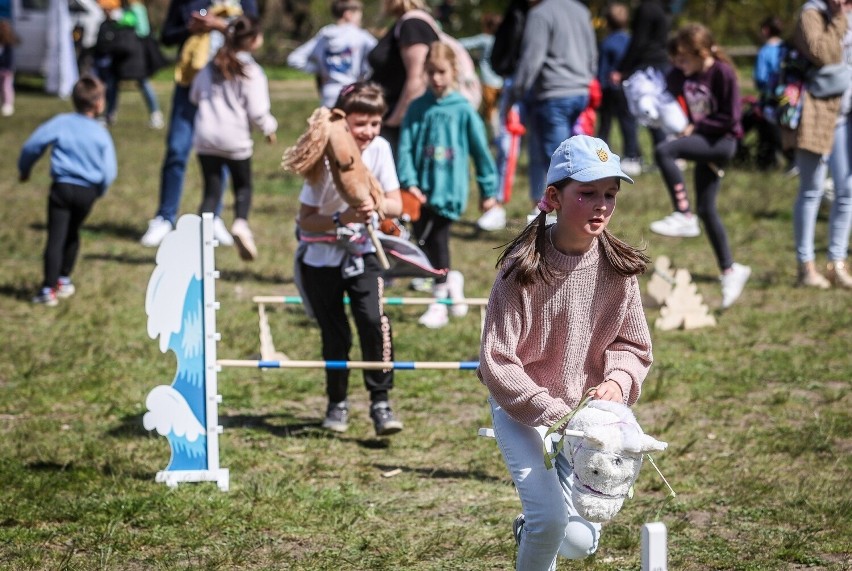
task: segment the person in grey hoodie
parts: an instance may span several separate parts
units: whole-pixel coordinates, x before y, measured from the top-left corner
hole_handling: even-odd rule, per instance
[[[333,0],[330,11],[337,22],[321,28],[313,38],[290,53],[287,59],[287,66],[316,75],[322,105],[328,108],[333,107],[342,88],[366,78],[370,70],[366,55],[375,47],[377,40],[369,33],[361,28],[363,5],[360,0]]]
[[[588,8],[578,0],[544,0],[529,10],[524,31],[519,60],[512,90],[513,101],[525,101],[528,111],[526,122],[528,137],[530,196],[533,206],[537,205],[544,191],[545,174],[552,154],[561,142],[571,136],[572,127],[588,101],[589,86],[597,71],[597,44]]]
[[[256,258],[257,252],[253,236],[247,222],[252,193],[251,158],[253,151],[251,132],[252,125],[262,132],[269,143],[274,143],[278,123],[271,114],[267,79],[261,67],[256,63],[251,54],[263,44],[263,36],[257,22],[241,15],[229,24],[225,36],[225,43],[214,58],[194,79],[189,96],[191,102],[198,107],[194,127],[194,144],[204,181],[204,194],[199,212],[215,212],[221,199],[222,167],[227,166],[232,176],[235,196],[235,219],[231,229],[235,244],[242,259],[250,261]]]

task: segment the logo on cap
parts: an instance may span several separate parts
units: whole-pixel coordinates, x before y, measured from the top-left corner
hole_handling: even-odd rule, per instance
[[[607,162],[609,157],[607,152],[602,148],[597,148],[596,153],[601,162]]]

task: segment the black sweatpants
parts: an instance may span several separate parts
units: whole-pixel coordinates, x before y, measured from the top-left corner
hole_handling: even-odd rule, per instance
[[[727,164],[736,152],[736,140],[732,137],[723,137],[711,140],[698,133],[664,142],[656,146],[655,157],[657,164],[661,171],[675,210],[684,213],[690,211],[683,175],[674,160],[681,158],[695,162],[694,182],[696,198],[696,213],[702,222],[715,254],[720,269],[724,271],[732,266],[733,260],[729,246],[726,231],[717,210],[717,200],[721,185],[721,181],[716,169],[711,166],[711,162],[717,169]]]
[[[44,253],[44,280],[41,287],[55,288],[60,276],[71,276],[78,254],[80,243],[79,230],[99,196],[99,192],[96,188],[64,183],[53,183],[50,190],[47,213],[48,225],[47,241]]]
[[[343,300],[345,294],[349,294],[350,308],[356,325],[364,361],[393,361],[392,331],[389,318],[385,315],[381,301],[384,284],[380,262],[375,254],[369,254],[363,257],[365,269],[361,275],[350,278],[343,278],[340,267],[314,267],[301,263],[301,269],[305,293],[317,319],[321,332],[323,359],[329,361],[348,361],[353,339]],[[365,387],[370,393],[372,402],[387,401],[388,391],[393,388],[393,369],[380,370],[363,370]],[[339,402],[345,400],[348,394],[349,370],[332,370],[326,369],[326,391],[330,402]]]
[[[229,159],[217,156],[199,154],[198,158],[204,182],[204,195],[198,212],[216,212],[222,198],[223,174],[223,164],[230,170],[235,197],[235,218],[248,219],[252,196],[251,158],[240,160]]]
[[[427,207],[422,207],[421,216],[412,226],[412,231],[420,246],[434,268],[439,270],[450,268],[450,251],[449,247],[450,229],[453,221],[436,213]],[[435,278],[435,283],[446,283],[447,279],[447,273]]]

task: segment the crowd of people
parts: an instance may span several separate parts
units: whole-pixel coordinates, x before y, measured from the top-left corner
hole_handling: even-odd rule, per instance
[[[472,162],[484,231],[505,228],[506,179],[511,180],[510,140],[525,130],[533,221],[501,253],[483,330],[479,376],[489,391],[497,441],[521,497],[524,512],[514,524],[519,569],[554,569],[557,555],[580,559],[595,551],[601,528],[578,517],[570,504],[570,471],[541,467],[541,440],[536,427],[551,426],[588,396],[634,404],[653,358],[637,280],[650,260],[607,230],[622,182],[658,171],[674,209],[649,229],[664,237],[693,238],[705,231],[720,272],[722,308],[733,306],[746,286],[752,269],[735,260],[718,206],[724,168],[736,154],[743,136],[743,106],[736,70],[705,25],[690,23],[671,30],[672,17],[664,0],[642,0],[633,12],[618,2],[608,7],[606,35],[598,45],[589,8],[579,0],[513,0],[503,17],[487,15],[482,34],[460,42],[479,55],[483,89],[481,114],[459,86],[464,55],[447,39],[422,0],[383,0],[384,13],[394,21],[378,40],[362,29],[361,0],[332,0],[332,23],[289,56],[287,64],[316,75],[319,104],[341,112],[364,164],[381,187],[382,196],[352,208],[342,197],[328,166],[319,181],[306,180],[299,194],[298,247],[294,270],[308,309],[320,327],[324,360],[348,361],[353,341],[343,299],[348,295],[364,361],[393,361],[392,327],[381,302],[385,284],[375,244],[368,238],[380,204],[386,217],[402,217],[407,201],[418,205],[410,233],[437,272],[430,290],[436,299],[418,321],[435,329],[464,312],[464,274],[450,262],[450,229],[466,213]],[[140,243],[155,248],[176,224],[189,154],[195,149],[204,183],[198,212],[214,212],[214,234],[221,245],[236,245],[241,258],[251,262],[259,253],[248,223],[252,194],[252,128],[275,144],[278,124],[272,114],[266,74],[252,56],[263,44],[256,1],[171,0],[161,31],[161,41],[178,49],[170,116],[165,122],[147,79],[151,64],[135,72],[127,56],[102,48],[96,55],[97,78],[84,75],[73,91],[74,113],[63,114],[38,127],[24,145],[17,166],[24,181],[41,154],[52,147],[44,280],[32,302],[52,306],[76,292],[71,277],[80,244],[78,229],[117,175],[115,152],[107,127],[116,121],[118,81],[136,79],[148,105],[151,128],[168,127],[156,211]],[[760,24],[767,43],[761,48],[754,77],[760,96],[748,112],[759,132],[761,167],[773,168],[781,156],[799,171],[799,192],[793,209],[798,284],[806,288],[852,287],[847,261],[852,199],[849,114],[852,109],[852,7],[842,0],[808,0],[798,14],[789,40],[783,41],[780,21],[771,17]],[[637,72],[651,69],[660,74],[686,125],[675,134],[649,123],[654,163],[642,157],[638,140],[640,120],[631,113],[625,86]],[[393,369],[363,373],[376,435],[388,436],[404,429],[390,405]],[[325,429],[347,431],[349,370],[327,370]],[[109,7],[104,29],[124,29],[140,39],[151,36],[143,6],[126,0]],[[829,169],[834,180],[826,271],[820,272],[815,261],[814,229]],[[234,191],[234,220],[229,232],[221,218],[223,190],[230,178]],[[614,120],[619,124],[624,155],[617,156],[607,142]],[[796,107],[782,107],[778,94],[797,85]],[[584,133],[590,110],[598,113],[597,138]],[[693,162],[693,202],[684,174],[683,162]],[[589,96],[596,83],[603,91],[599,108]],[[11,39],[0,54],[0,65],[11,60]],[[794,58],[808,73],[794,75]],[[4,105],[10,105],[2,72]],[[509,128],[519,118],[523,129]]]

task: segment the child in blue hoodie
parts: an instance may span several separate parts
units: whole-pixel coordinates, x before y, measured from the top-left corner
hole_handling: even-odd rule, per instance
[[[413,233],[434,267],[448,270],[443,277],[436,278],[433,293],[436,298],[452,298],[452,314],[459,317],[467,312],[467,306],[457,302],[463,299],[463,275],[459,272],[450,270],[449,235],[452,222],[459,219],[465,211],[469,192],[469,160],[473,159],[480,192],[480,207],[483,212],[496,207],[497,170],[489,149],[484,123],[476,111],[456,89],[457,77],[455,56],[451,48],[439,41],[430,45],[425,64],[429,90],[413,102],[407,111],[401,128],[397,167],[401,188],[413,194],[423,204],[420,219],[413,224]],[[443,327],[448,321],[447,304],[433,303],[418,321],[429,328]]]
[[[48,234],[44,257],[44,280],[38,294],[32,299],[33,303],[56,306],[58,297],[70,297],[76,290],[70,278],[78,253],[80,241],[79,230],[95,201],[103,195],[117,176],[117,164],[114,146],[109,132],[96,119],[105,109],[105,87],[100,81],[92,77],[84,76],[73,86],[72,97],[75,112],[58,115],[37,128],[23,145],[18,162],[19,180],[23,182],[28,180],[33,166],[48,147],[52,147],[50,173],[52,179],[48,207]]]

